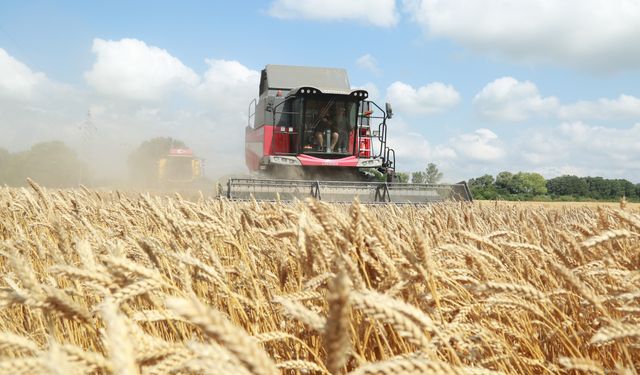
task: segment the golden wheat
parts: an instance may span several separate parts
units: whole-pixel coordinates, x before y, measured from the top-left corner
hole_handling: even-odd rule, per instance
[[[519,205],[511,203],[440,204],[424,206],[367,206],[356,201],[349,205],[309,201],[285,203],[236,202],[199,195],[190,200],[180,195],[163,196],[80,190],[48,190],[29,180],[31,190],[0,188],[0,374],[158,374],[343,373],[363,374],[438,373],[445,374],[598,373],[636,373],[640,368],[640,211],[632,203],[621,207]]]

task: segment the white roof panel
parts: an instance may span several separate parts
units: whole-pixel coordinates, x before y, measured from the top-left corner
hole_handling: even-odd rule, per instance
[[[272,65],[266,65],[268,87],[271,89],[283,89],[290,90],[297,87],[308,86],[317,88],[324,92],[350,92],[351,90],[346,70],[337,68],[306,67],[298,66]]]

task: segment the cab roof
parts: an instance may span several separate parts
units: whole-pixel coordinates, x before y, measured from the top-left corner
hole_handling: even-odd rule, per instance
[[[290,90],[301,87],[314,87],[324,92],[349,93],[351,90],[346,70],[338,68],[311,67],[280,65],[271,65],[267,65],[262,72],[260,86],[260,95],[267,90]]]

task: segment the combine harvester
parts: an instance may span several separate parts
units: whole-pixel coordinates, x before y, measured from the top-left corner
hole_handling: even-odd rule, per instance
[[[197,181],[202,177],[202,160],[194,156],[192,149],[182,148],[171,148],[166,156],[159,159],[157,165],[158,168],[157,172],[158,182],[164,186],[171,186],[179,184],[187,185]]]
[[[229,199],[290,200],[311,197],[330,202],[350,202],[358,195],[360,202],[428,203],[448,200],[471,201],[471,195],[466,183],[450,184],[411,184],[395,182],[395,151],[387,146],[387,120],[393,116],[391,106],[387,103],[384,109],[368,99],[368,91],[360,89],[351,89],[346,71],[342,69],[273,65],[267,65],[261,74],[258,100],[253,100],[249,106],[249,117],[245,141],[246,162],[249,169],[261,178],[232,178],[228,180],[226,195]],[[384,182],[375,178],[376,174],[384,176]]]

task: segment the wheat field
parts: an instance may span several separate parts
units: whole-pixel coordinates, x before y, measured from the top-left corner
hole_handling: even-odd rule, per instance
[[[232,202],[211,198],[187,200],[177,195],[166,196],[132,195],[87,190],[47,190],[31,182],[31,189],[0,189],[0,374],[496,374],[561,373],[634,374],[640,367],[640,215],[637,207],[550,207],[491,203],[452,203],[423,206],[328,204],[316,201],[285,203]]]

